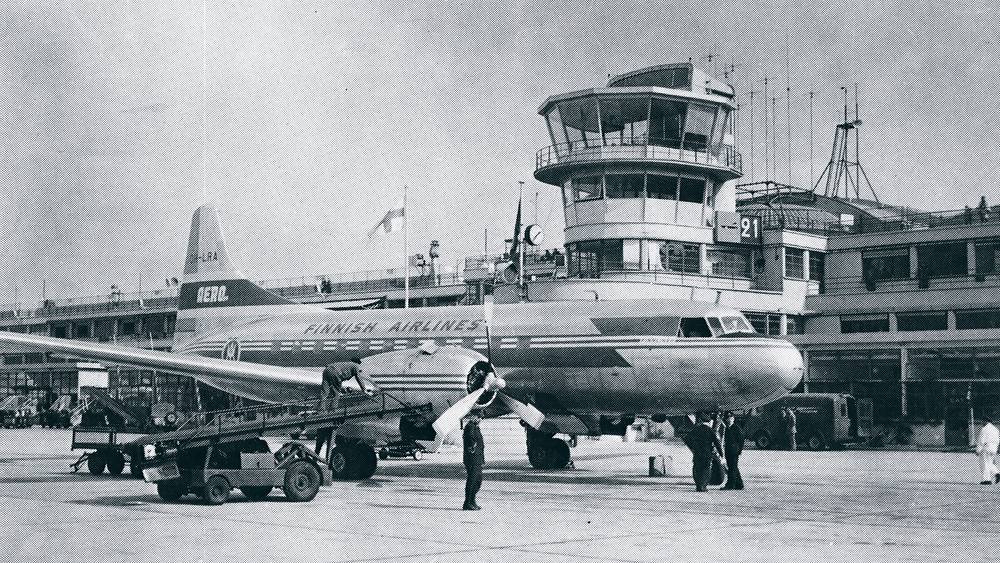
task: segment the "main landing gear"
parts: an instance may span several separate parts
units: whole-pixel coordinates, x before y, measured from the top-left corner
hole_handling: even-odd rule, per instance
[[[335,479],[344,480],[364,480],[369,478],[375,473],[377,466],[377,456],[373,447],[361,441],[338,437],[335,440],[335,447],[330,451],[328,459],[331,470]]]
[[[556,438],[551,434],[537,431],[530,427],[525,426],[527,441],[527,450],[529,461],[534,468],[541,469],[563,469],[570,463],[570,448],[566,441]]]

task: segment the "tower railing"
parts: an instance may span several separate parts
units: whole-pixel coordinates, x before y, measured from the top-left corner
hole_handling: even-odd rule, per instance
[[[726,168],[742,174],[742,159],[740,153],[733,147],[721,144],[711,144],[688,142],[682,143],[680,139],[653,137],[643,135],[628,137],[606,135],[602,138],[594,138],[560,143],[540,149],[536,154],[536,170],[559,164],[619,159],[626,160],[638,159],[647,160],[660,160],[700,164]]]

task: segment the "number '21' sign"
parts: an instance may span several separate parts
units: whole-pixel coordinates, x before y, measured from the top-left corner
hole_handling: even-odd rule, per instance
[[[741,216],[739,228],[740,238],[740,243],[759,243],[761,239],[761,218],[758,216]]]

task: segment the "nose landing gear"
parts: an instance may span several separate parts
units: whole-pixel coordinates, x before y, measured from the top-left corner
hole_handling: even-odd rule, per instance
[[[541,469],[563,469],[570,463],[570,448],[566,441],[556,438],[551,434],[538,431],[526,426],[527,450],[529,461],[534,468]]]

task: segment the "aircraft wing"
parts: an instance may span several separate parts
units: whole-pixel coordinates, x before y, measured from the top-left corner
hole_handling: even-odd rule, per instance
[[[226,381],[237,385],[258,386],[263,385],[286,388],[313,389],[317,392],[322,380],[320,373],[307,370],[167,352],[141,349],[118,345],[83,342],[66,339],[0,331],[0,346],[11,345],[18,348],[61,353],[115,365],[154,370],[188,376],[207,381]]]

